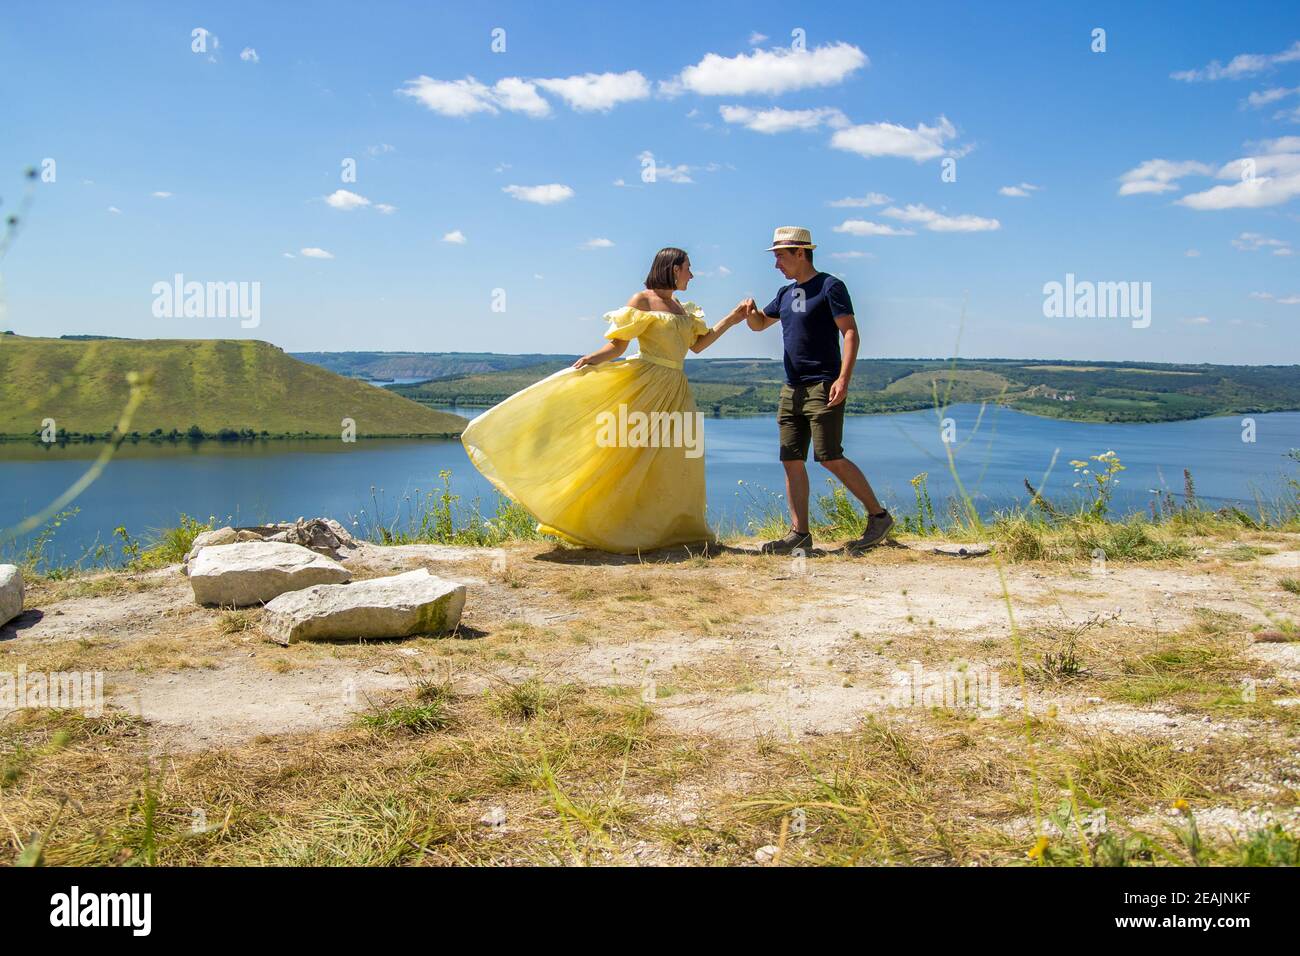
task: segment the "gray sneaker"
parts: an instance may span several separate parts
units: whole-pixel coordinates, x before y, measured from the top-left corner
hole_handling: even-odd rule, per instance
[[[853,554],[860,554],[879,544],[883,540],[895,522],[887,510],[881,516],[869,516],[866,528],[861,536],[846,543],[844,549]]]
[[[791,530],[783,538],[767,542],[762,545],[760,551],[765,554],[788,555],[800,549],[810,553],[813,547],[813,540],[810,533],[801,533]]]

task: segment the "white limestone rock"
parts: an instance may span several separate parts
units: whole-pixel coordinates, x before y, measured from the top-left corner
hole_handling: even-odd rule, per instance
[[[329,640],[395,638],[451,631],[459,624],[466,595],[465,585],[435,576],[422,568],[400,574],[342,585],[322,585],[281,595],[267,605],[262,627],[273,639],[285,645],[302,640]]]
[[[0,564],[0,627],[22,613],[24,604],[24,583],[21,571],[16,565],[8,564]]]
[[[299,545],[259,540],[206,546],[202,548],[187,569],[195,600],[198,604],[241,607],[264,603],[285,593],[323,584],[341,584],[351,580],[351,572],[336,561]]]

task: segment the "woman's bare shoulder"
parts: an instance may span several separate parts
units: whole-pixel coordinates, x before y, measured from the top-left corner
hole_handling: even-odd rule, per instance
[[[644,311],[648,310],[652,306],[653,302],[648,290],[640,290],[632,295],[626,303],[626,307],[636,308]]]

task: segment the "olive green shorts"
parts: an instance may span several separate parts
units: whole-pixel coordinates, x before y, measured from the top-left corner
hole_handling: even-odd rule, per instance
[[[816,463],[843,458],[842,441],[845,401],[828,408],[827,403],[830,382],[821,382],[803,386],[782,386],[778,405],[778,421],[780,433],[780,459],[806,461],[810,442]]]

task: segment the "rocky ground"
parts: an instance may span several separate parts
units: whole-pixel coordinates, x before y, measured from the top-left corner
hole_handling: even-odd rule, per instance
[[[932,539],[885,546],[860,559],[831,551],[800,559],[760,556],[744,543],[708,556],[663,552],[630,559],[532,542],[500,549],[364,545],[345,559],[356,581],[421,567],[468,585],[464,614],[455,634],[376,642],[274,644],[259,628],[260,612],[198,607],[179,568],[28,584],[27,612],[0,631],[0,670],[105,672],[105,716],[67,728],[50,715],[8,714],[0,725],[8,838],[14,856],[41,836],[54,861],[112,861],[137,850],[110,819],[133,817],[146,767],[169,808],[167,861],[181,862],[357,860],[358,848],[320,829],[321,807],[353,806],[348,777],[398,778],[365,799],[395,799],[413,818],[437,819],[436,836],[395,838],[381,821],[364,846],[396,842],[392,862],[741,862],[745,861],[1003,863],[1048,855],[1130,853],[1138,862],[1190,861],[1187,821],[1198,818],[1199,838],[1231,849],[1274,827],[1283,843],[1298,836],[1300,642],[1294,628],[1300,599],[1285,583],[1300,576],[1300,534],[1258,533],[1201,543],[1195,560],[1150,564],[1013,563],[936,553]],[[447,720],[435,730],[400,716],[435,699]],[[237,776],[262,780],[248,792],[231,793]],[[293,800],[284,797],[286,765],[296,766]],[[1150,838],[1160,849],[1123,849],[1125,840]],[[225,823],[185,828],[194,815]]]

